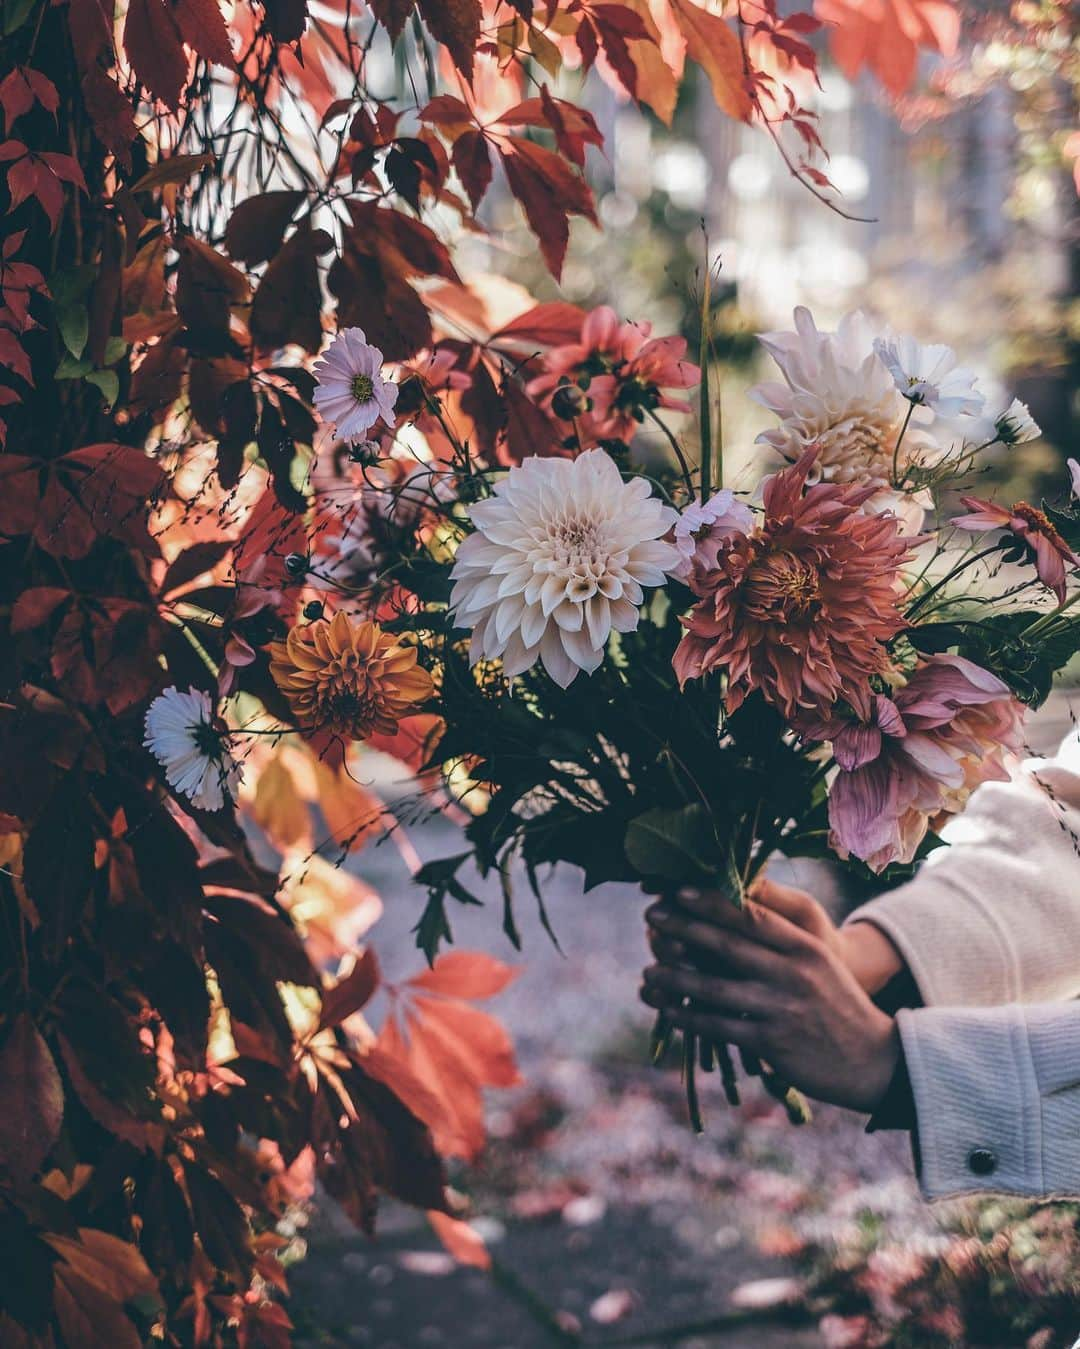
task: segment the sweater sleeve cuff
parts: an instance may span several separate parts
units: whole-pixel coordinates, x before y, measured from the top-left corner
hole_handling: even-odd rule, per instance
[[[1040,1089],[1022,1006],[1010,1005],[991,1009],[933,1008],[899,1011],[897,1019],[916,1109],[920,1159],[920,1182],[927,1199],[987,1191],[1026,1194],[1046,1193]]]
[[[861,906],[847,919],[847,923],[870,922],[879,928],[900,952],[926,1006],[945,1005],[981,1006],[986,1002],[1016,1001],[1021,995],[1012,946],[991,915],[975,898],[944,880],[934,877],[930,867],[916,879]],[[963,933],[963,942],[927,941],[927,934],[946,926],[946,931]]]

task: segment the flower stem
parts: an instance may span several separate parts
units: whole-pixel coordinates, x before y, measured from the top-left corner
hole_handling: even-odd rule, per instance
[[[907,431],[916,405],[910,401],[908,409],[894,448],[892,464],[892,482],[894,487],[900,488],[903,484],[898,478],[899,467],[898,462],[898,457],[902,442]]]
[[[653,409],[648,409],[648,414],[664,434],[672,448],[680,467],[681,472],[689,500],[694,501],[695,493],[690,469],[687,459],[676,438],[670,429],[656,413]]]

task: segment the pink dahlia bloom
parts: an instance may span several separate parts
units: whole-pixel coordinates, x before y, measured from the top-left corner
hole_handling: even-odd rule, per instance
[[[805,486],[817,452],[811,448],[791,467],[771,477],[764,491],[764,520],[752,532],[732,534],[695,554],[688,583],[700,600],[683,622],[687,630],[672,661],[681,684],[717,669],[727,672],[726,708],[732,712],[755,688],[793,720],[827,716],[836,699],[844,698],[867,720],[871,714],[870,678],[890,668],[886,643],[906,626],[898,607],[897,575],[913,541],[901,535],[901,524],[892,514],[872,515],[860,509],[876,490],[874,486],[825,482]]]
[[[831,843],[841,856],[855,855],[877,873],[892,862],[911,862],[935,815],[962,810],[970,792],[984,780],[1009,780],[1006,755],[1021,750],[1024,708],[999,678],[959,655],[926,656],[906,685],[891,696],[875,695],[870,715],[859,721],[826,723],[805,731],[811,739],[832,739],[834,756],[841,770],[832,787],[829,800]]]
[[[1080,566],[1080,560],[1070,548],[1044,512],[1022,501],[1008,508],[976,497],[962,497],[962,501],[973,513],[952,520],[952,525],[970,532],[1010,531],[1034,562],[1039,580],[1055,593],[1060,604],[1064,602],[1066,594],[1066,568]]]
[[[690,404],[663,391],[693,387],[700,381],[700,368],[684,359],[687,343],[682,337],[651,338],[651,324],[620,322],[613,308],[602,306],[585,315],[579,341],[550,349],[543,359],[543,372],[528,383],[527,393],[550,409],[550,399],[561,382],[588,381],[586,392],[592,407],[576,419],[585,446],[604,440],[630,441],[642,418],[642,409],[657,407],[689,412]]]

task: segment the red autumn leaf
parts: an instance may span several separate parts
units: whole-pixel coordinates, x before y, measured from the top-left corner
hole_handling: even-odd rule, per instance
[[[35,293],[48,298],[49,292],[44,277],[38,268],[29,263],[20,261],[14,257],[27,233],[24,229],[13,233],[5,240],[0,258],[0,305],[5,306],[14,321],[14,326],[22,332],[37,325],[29,313],[30,300]]]
[[[114,154],[127,170],[131,167],[130,145],[137,133],[132,101],[98,65],[92,65],[82,79],[82,93],[95,133],[107,150]]]
[[[702,9],[691,0],[670,0],[677,23],[687,43],[687,53],[702,69],[708,77],[718,106],[732,118],[748,121],[754,106],[747,80],[742,50],[738,38],[730,26],[720,17]]]
[[[224,17],[216,0],[177,0],[172,12],[181,36],[185,43],[206,60],[230,68],[234,67],[235,62]]]
[[[487,140],[481,131],[470,128],[461,134],[454,143],[451,155],[453,165],[468,195],[472,208],[476,211],[490,184],[494,172]]]
[[[420,12],[432,36],[447,49],[455,65],[467,79],[471,80],[476,47],[479,40],[482,13],[480,0],[418,0]]]
[[[6,178],[10,196],[9,211],[14,210],[26,200],[33,198],[37,200],[49,219],[51,230],[55,231],[63,204],[63,183],[69,183],[86,192],[86,186],[81,168],[71,156],[52,152],[33,152],[19,141],[9,140],[0,145],[0,163],[11,162]]]
[[[188,60],[172,10],[161,0],[130,0],[123,33],[124,50],[140,81],[151,94],[173,111],[179,110],[181,92],[186,84],[188,72]]]
[[[0,365],[7,371],[17,375],[33,386],[32,369],[29,357],[15,332],[8,327],[0,326]]]
[[[632,10],[615,4],[594,4],[589,7],[588,13],[596,30],[597,37],[607,59],[628,94],[634,98],[637,94],[637,69],[629,49],[629,40],[650,40],[650,35],[642,18]]]
[[[253,342],[261,348],[277,348],[293,342],[310,352],[317,352],[322,344],[323,332],[321,317],[322,294],[319,282],[317,257],[333,246],[330,237],[324,230],[313,230],[305,219],[276,254],[256,288],[250,314],[250,329]]]
[[[394,1009],[380,1032],[378,1046],[387,1054],[402,1061],[442,1105],[444,1114],[432,1123],[438,1149],[448,1155],[475,1157],[484,1143],[482,1088],[515,1086],[520,1080],[511,1041],[503,1026],[493,1017],[470,1005],[464,998],[488,998],[509,982],[516,972],[490,958],[474,953],[455,953],[439,958],[432,968],[397,988]]]
[[[55,115],[59,104],[59,95],[53,82],[41,72],[27,66],[15,66],[0,83],[0,106],[3,110],[8,131],[16,120],[30,110],[36,102]]]
[[[52,1055],[29,1013],[24,1011],[15,1018],[0,1049],[0,1087],[5,1105],[0,1114],[0,1170],[17,1179],[28,1182],[36,1174],[59,1135],[64,1109],[63,1086]]]
[[[949,57],[956,51],[961,21],[959,9],[953,0],[815,0],[815,16],[830,26],[830,48],[837,63],[848,79],[854,79],[865,66],[875,74],[891,95],[899,97],[910,88],[916,76],[919,50],[923,48]]]
[[[322,992],[322,1008],[319,1029],[339,1025],[352,1014],[365,1006],[378,986],[380,977],[378,964],[374,951],[366,947],[347,975]]]
[[[469,107],[460,99],[452,95],[443,94],[431,99],[418,114],[420,120],[453,129],[473,125],[475,119]]]
[[[371,8],[376,18],[387,30],[392,41],[396,42],[401,35],[407,20],[414,8],[415,0],[371,0]]]
[[[99,56],[107,49],[112,56],[112,40],[114,5],[110,0],[70,0],[68,8],[68,22],[71,34],[73,51],[80,70],[86,72],[96,65]]]
[[[0,457],[0,536],[32,535],[37,545],[55,557],[83,558],[101,535],[123,540],[151,557],[159,551],[147,528],[147,502],[165,483],[161,468],[138,449],[117,444],[100,444],[82,448],[50,461],[15,455]]]
[[[270,260],[281,246],[285,231],[305,194],[302,190],[279,190],[259,194],[245,199],[233,211],[225,230],[225,245],[231,257],[253,266]]]
[[[60,1257],[54,1265],[54,1310],[67,1345],[78,1345],[82,1349],[141,1349],[144,1340],[125,1310],[125,1304],[141,1297],[155,1303],[159,1300],[158,1284],[136,1247],[108,1233],[96,1229],[80,1228],[76,1238],[49,1232],[44,1238]]]
[[[537,238],[546,263],[554,276],[559,279],[569,239],[569,214],[577,214],[595,222],[592,195],[584,180],[578,177],[559,155],[532,142],[518,139],[500,147],[499,152],[511,191],[521,204],[530,227]]]
[[[11,616],[11,632],[18,633],[29,631],[44,624],[55,611],[60,604],[72,597],[72,591],[58,587],[42,586],[28,588],[20,594],[12,609]]]

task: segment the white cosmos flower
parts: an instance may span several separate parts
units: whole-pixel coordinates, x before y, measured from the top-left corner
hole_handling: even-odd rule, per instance
[[[1076,499],[1080,499],[1080,462],[1073,458],[1067,459],[1067,465],[1070,474],[1071,492],[1072,497]]]
[[[210,698],[204,691],[192,689],[184,694],[171,686],[152,701],[146,712],[144,744],[162,764],[167,779],[174,789],[187,797],[196,808],[214,811],[222,808],[227,796],[232,796],[242,777],[242,771],[232,758],[224,743],[222,733],[213,726],[213,713]]]
[[[999,441],[1007,445],[1016,445],[1036,439],[1041,435],[1041,429],[1032,416],[1027,405],[1015,397],[1009,407],[996,418],[995,427]]]
[[[361,440],[380,417],[391,428],[394,424],[393,410],[398,394],[398,385],[382,378],[383,357],[379,349],[366,343],[365,332],[357,326],[340,331],[313,370],[319,382],[313,394],[313,403],[323,420],[334,425],[340,440],[353,442]]]
[[[985,400],[973,387],[976,377],[970,370],[956,365],[956,355],[952,349],[942,344],[922,344],[910,336],[879,338],[873,343],[876,353],[890,372],[900,393],[911,403],[927,407],[945,418],[960,415],[977,415],[982,409]]]
[[[630,632],[637,628],[645,587],[660,586],[680,564],[680,553],[661,538],[676,522],[676,512],[650,495],[649,484],[641,477],[624,482],[615,462],[601,449],[592,449],[572,460],[532,457],[510,470],[491,498],[475,503],[469,510],[476,531],[460,545],[452,573],[451,607],[458,626],[472,629],[471,661],[500,658],[508,678],[522,673],[540,659],[553,680],[565,689],[582,669],[591,673],[600,665],[611,631]]]
[[[874,349],[875,336],[880,332],[860,310],[845,315],[835,332],[819,331],[809,310],[801,306],[794,311],[795,331],[760,334],[760,341],[778,365],[784,381],[764,381],[750,390],[750,396],[781,418],[780,426],[762,433],[757,442],[768,444],[790,463],[797,462],[811,444],[819,450],[810,480],[888,484],[892,475],[894,450],[910,408]],[[907,426],[897,466],[904,469],[915,460],[929,464],[942,454],[939,445],[924,423],[929,414],[920,414]]]

